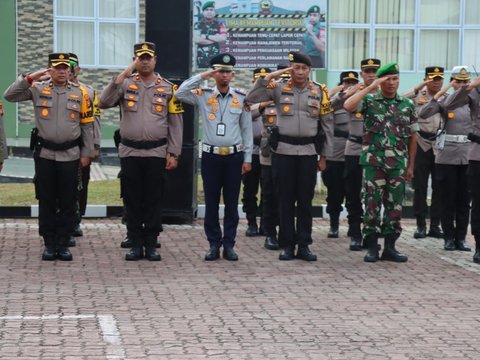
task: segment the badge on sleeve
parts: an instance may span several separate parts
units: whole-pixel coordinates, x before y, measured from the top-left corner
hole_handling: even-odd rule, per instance
[[[219,123],[217,124],[217,128],[216,135],[219,136],[225,136],[226,126],[224,123]]]

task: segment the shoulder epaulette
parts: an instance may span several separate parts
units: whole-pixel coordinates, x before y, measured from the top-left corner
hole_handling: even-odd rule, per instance
[[[234,91],[235,92],[243,96],[247,95],[246,94],[246,91],[243,89],[239,88],[235,88],[233,89]]]
[[[168,79],[161,77],[160,78],[173,87],[175,84],[168,80]]]
[[[68,84],[71,86],[76,87],[80,87],[81,85],[79,84],[68,81]],[[84,86],[85,88],[85,86],[83,83],[82,86]]]

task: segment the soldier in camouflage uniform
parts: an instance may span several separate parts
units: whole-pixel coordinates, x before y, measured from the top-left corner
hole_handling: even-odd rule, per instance
[[[367,263],[379,261],[378,244],[378,237],[382,234],[385,238],[385,244],[381,259],[396,262],[406,262],[409,258],[395,250],[395,242],[401,234],[402,229],[400,223],[402,211],[402,205],[405,189],[405,182],[413,178],[413,172],[416,149],[416,133],[419,129],[413,102],[408,99],[397,94],[399,83],[399,69],[396,63],[384,65],[377,72],[377,79],[372,84],[351,97],[345,102],[344,106],[349,112],[356,109],[364,115],[365,122],[364,127],[365,132],[360,162],[364,169],[364,203],[366,207],[363,232],[367,243],[368,251],[364,259]],[[380,85],[381,91],[374,94],[367,94],[375,87]],[[384,215],[382,221],[380,212],[382,204],[384,208]]]
[[[197,28],[194,36],[194,40],[197,45],[197,68],[210,68],[210,59],[214,57],[220,53],[220,44],[225,42],[227,37],[227,33],[225,25],[217,20],[215,17],[215,1],[207,1],[202,5],[203,16],[201,20],[196,24]]]

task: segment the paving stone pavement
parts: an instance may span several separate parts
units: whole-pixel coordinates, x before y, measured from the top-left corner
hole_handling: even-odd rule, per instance
[[[348,359],[480,359],[480,286],[480,267],[472,263],[472,253],[442,251],[442,240],[434,239],[416,240],[412,237],[414,222],[404,220],[405,230],[397,246],[410,257],[407,264],[384,262],[369,264],[363,262],[363,252],[349,252],[345,221],[341,223],[341,239],[327,239],[327,220],[314,219],[314,250],[320,258],[314,264],[301,261],[280,262],[276,251],[263,249],[263,237],[249,238],[243,236],[247,224],[241,221],[237,245],[240,261],[204,262],[203,257],[207,247],[201,220],[193,225],[166,225],[161,237],[162,262],[125,262],[125,250],[118,247],[126,231],[117,219],[84,220],[84,235],[72,250],[73,262],[46,262],[39,260],[42,249],[36,219],[0,219],[0,359],[321,359],[333,360]],[[473,239],[469,236],[468,242],[473,247]]]

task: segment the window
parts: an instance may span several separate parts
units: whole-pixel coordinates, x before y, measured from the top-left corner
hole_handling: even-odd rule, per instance
[[[139,21],[138,17],[138,0],[54,0],[55,42],[54,47],[56,51],[75,52],[79,57],[79,61],[82,67],[103,67],[110,68],[123,67],[131,63],[133,44],[137,42]]]
[[[382,59],[382,63],[397,61],[402,71],[415,71],[422,72],[426,66],[437,65],[450,69],[454,66],[463,64],[480,66],[480,0],[329,0],[329,28],[330,38],[328,42],[328,68],[333,70],[358,69],[362,58],[375,57]],[[362,42],[365,48],[361,47],[359,34],[363,34]]]

